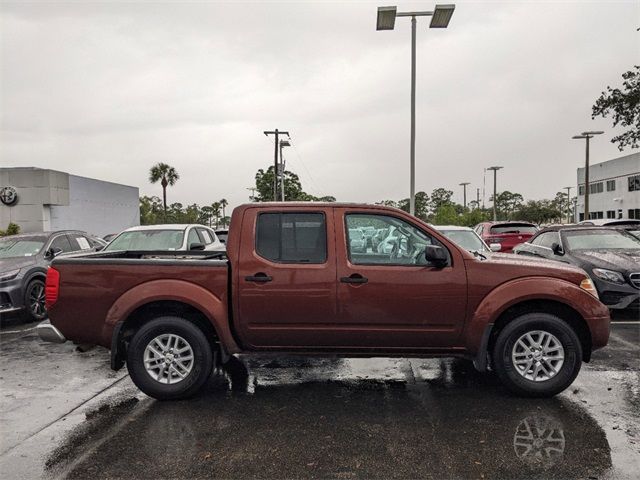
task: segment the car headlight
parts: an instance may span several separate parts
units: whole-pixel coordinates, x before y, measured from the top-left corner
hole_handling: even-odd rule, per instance
[[[617,284],[622,284],[626,283],[626,282],[623,276],[620,272],[604,269],[594,268],[592,272],[597,277],[602,280]]]
[[[15,269],[17,270],[8,271],[0,273],[0,282],[2,282],[14,279],[19,273],[21,269]]]
[[[580,288],[584,290],[588,293],[592,295],[597,299],[599,299],[598,293],[590,277],[587,277],[582,280],[580,284]]]

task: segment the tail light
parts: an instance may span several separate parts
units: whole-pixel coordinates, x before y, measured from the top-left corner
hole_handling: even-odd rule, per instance
[[[489,243],[500,243],[504,241],[504,238],[495,236],[489,236],[486,238],[486,242]]]
[[[45,305],[47,309],[54,305],[58,299],[60,278],[60,273],[55,268],[51,267],[47,270],[47,273],[45,287]]]

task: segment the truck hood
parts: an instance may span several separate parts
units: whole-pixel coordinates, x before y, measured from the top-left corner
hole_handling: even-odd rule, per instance
[[[588,275],[583,269],[566,263],[534,257],[528,257],[512,254],[493,253],[488,256],[487,260],[482,261],[482,264],[494,270],[504,270],[512,273],[513,278],[537,275],[562,279],[574,283],[578,284]]]
[[[596,250],[594,251],[575,251],[571,254],[586,266],[593,268],[601,268],[618,271],[627,272],[636,272],[640,271],[640,250],[632,250],[628,251],[618,250],[612,250],[608,251],[602,250]]]

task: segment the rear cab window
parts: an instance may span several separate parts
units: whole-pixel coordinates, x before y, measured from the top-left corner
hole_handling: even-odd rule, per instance
[[[324,213],[320,212],[270,212],[258,214],[256,229],[256,253],[260,256],[273,262],[282,263],[324,264],[327,260],[327,243],[326,220]]]
[[[490,234],[534,234],[537,232],[537,228],[533,225],[528,224],[524,223],[523,224],[515,223],[511,223],[507,224],[502,224],[492,225],[490,228]]]

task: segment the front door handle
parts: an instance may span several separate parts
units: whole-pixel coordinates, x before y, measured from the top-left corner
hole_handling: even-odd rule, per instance
[[[263,283],[272,281],[272,277],[262,272],[259,272],[252,276],[245,276],[245,281],[250,282],[254,282]]]
[[[353,274],[348,277],[341,277],[340,280],[342,283],[359,284],[364,284],[368,282],[368,278],[362,276],[362,275],[356,273],[354,274]]]

